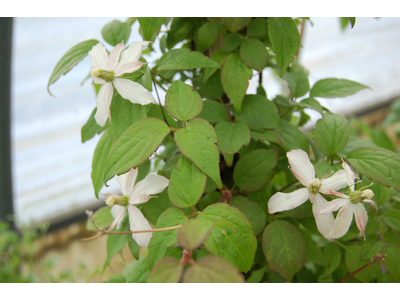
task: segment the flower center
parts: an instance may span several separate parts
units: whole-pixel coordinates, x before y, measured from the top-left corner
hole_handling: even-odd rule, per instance
[[[105,201],[108,206],[113,207],[115,205],[117,205],[125,207],[128,205],[128,201],[129,201],[128,197],[126,195],[122,195],[120,196],[115,198],[113,197],[108,197]]]
[[[354,191],[350,192],[350,201],[354,204],[360,203],[361,201],[366,200],[371,200],[374,195],[373,191],[369,189],[367,189],[363,191]]]
[[[114,71],[112,70],[103,70],[98,68],[94,68],[93,70],[92,68],[91,74],[93,78],[99,78],[105,80],[106,82],[110,82],[114,80]]]
[[[314,178],[312,182],[309,187],[309,192],[313,194],[317,194],[319,191],[322,185],[321,181],[318,178]]]

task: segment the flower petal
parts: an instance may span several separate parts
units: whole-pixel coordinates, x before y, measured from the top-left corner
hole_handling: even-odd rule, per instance
[[[312,207],[316,222],[319,232],[325,237],[332,229],[334,225],[334,218],[332,213],[324,214],[325,215],[318,214],[321,209],[324,205],[328,204],[328,202],[323,196],[318,193],[314,195],[313,207]]]
[[[94,82],[94,83],[99,84],[104,84],[106,81],[100,78],[93,78]]]
[[[146,105],[155,102],[152,94],[140,84],[127,79],[115,78],[113,81],[113,83],[118,92],[124,99],[128,99],[133,103],[137,103],[142,105]]]
[[[369,203],[375,207],[376,208],[377,207],[376,203],[372,200],[369,200],[367,199],[362,201],[365,202]]]
[[[110,230],[114,229],[117,224],[117,229],[119,229],[124,218],[126,213],[126,208],[122,206],[116,205],[114,205],[111,209],[111,213],[114,218],[114,220],[110,226],[109,230]]]
[[[116,77],[121,75],[125,73],[132,73],[136,71],[141,67],[148,63],[143,63],[139,61],[133,61],[135,62],[130,62],[123,64],[118,64],[114,71],[116,73],[114,74]]]
[[[128,204],[127,209],[128,207],[128,211],[130,226],[130,230],[133,231],[151,230],[152,229],[148,221],[143,215],[141,211],[136,207]],[[136,233],[132,234],[132,238],[136,241],[139,246],[142,246],[147,247],[152,236],[152,232],[147,232],[149,233]]]
[[[136,61],[140,58],[142,54],[142,50],[143,46],[147,46],[147,45],[152,42],[147,41],[144,41],[140,42],[133,42],[129,44],[128,48],[124,51],[122,52],[121,57],[119,64],[124,64],[130,62]]]
[[[354,187],[355,178],[355,174],[354,173],[351,169],[349,165],[343,160],[342,161],[342,165],[346,173],[347,177],[346,176],[347,180],[348,186],[352,186]],[[353,189],[354,191],[354,188]]]
[[[353,205],[353,206],[356,224],[360,231],[362,235],[364,235],[365,229],[368,219],[367,211],[366,210],[364,206],[360,203]]]
[[[322,205],[320,209],[317,213],[317,215],[322,214],[320,215],[331,213],[338,210],[340,208],[350,201],[347,199],[339,198],[334,200],[328,202],[328,201],[324,204]]]
[[[91,66],[94,68],[98,68],[102,69],[107,70],[108,66],[108,55],[105,46],[101,43],[99,43],[92,47],[88,54],[92,61],[91,62]]]
[[[339,170],[330,177],[323,180],[322,183],[320,192],[325,194],[329,194],[329,190],[337,191],[348,186],[347,176],[346,175],[346,171],[343,170]]]
[[[119,184],[121,188],[122,193],[127,196],[131,194],[135,184],[138,173],[138,168],[131,168],[128,172],[119,176],[117,176],[117,181]]]
[[[104,84],[103,84],[97,96],[96,101],[97,111],[94,117],[98,125],[102,126],[102,127],[106,125],[107,118],[110,118],[111,123],[110,109],[113,93],[113,88],[112,84],[109,82]]]
[[[163,191],[169,184],[169,180],[163,176],[150,174],[144,179],[136,184],[131,193],[129,197],[131,201],[131,197],[140,194],[146,194],[148,195],[157,194]]]
[[[132,204],[140,204],[145,203],[152,198],[157,196],[151,196],[147,194],[133,194],[129,199],[129,203]]]
[[[283,193],[279,192],[273,195],[270,199],[268,203],[268,210],[270,214],[274,214],[274,213],[283,211],[290,210],[299,206],[305,202],[309,199],[310,195],[308,188],[301,188],[301,189],[294,191],[290,193]]]
[[[115,70],[116,67],[119,61],[120,55],[124,48],[124,43],[122,42],[118,44],[111,50],[108,60],[107,65],[108,66],[107,70]]]
[[[296,149],[288,152],[287,153],[288,160],[292,170],[297,174],[303,178],[304,178],[307,183],[305,186],[307,186],[312,182],[315,177],[315,172],[314,167],[311,163],[307,153],[304,151],[300,149]]]
[[[325,236],[325,238],[330,239],[336,239],[341,237],[345,235],[347,232],[351,224],[353,217],[353,207],[352,203],[349,203],[343,207],[342,208],[339,212],[337,216],[335,221],[334,226],[330,232]]]

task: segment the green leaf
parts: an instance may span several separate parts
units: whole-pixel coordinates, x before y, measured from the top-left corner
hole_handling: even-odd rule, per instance
[[[176,49],[166,52],[160,59],[158,63],[157,70],[190,70],[196,68],[220,68],[220,65],[212,59],[205,56],[199,52],[191,51],[187,48],[182,48],[180,49]]]
[[[147,281],[148,276],[150,272],[150,269],[148,261],[148,257],[144,257],[146,258],[142,258],[139,260],[134,262],[135,265],[132,273],[128,276],[127,277],[127,283],[146,283]]]
[[[388,245],[386,246],[385,246],[382,252],[387,255],[384,262],[388,273],[389,273],[395,282],[400,282],[400,247],[396,245]]]
[[[170,247],[177,243],[177,229],[168,231],[154,232],[151,240],[148,246],[149,253],[148,254],[148,261],[150,268],[160,259],[165,256],[168,247]],[[155,228],[163,228],[175,226],[184,224],[187,220],[187,218],[182,211],[177,208],[170,208],[161,214],[158,220]]]
[[[283,149],[287,152],[293,149],[301,149],[308,153],[309,149],[309,145],[302,132],[295,126],[289,122],[285,120],[281,119],[281,132],[276,131],[276,133],[282,142],[283,144]]]
[[[378,205],[378,207],[383,205],[388,202],[391,198],[391,190],[385,186],[381,185],[375,181],[372,181],[365,177],[364,177],[362,181],[362,185],[364,186],[368,185],[372,183],[372,186],[368,187],[373,191],[374,195],[374,200]]]
[[[110,136],[108,130],[106,130],[100,139],[95,149],[92,162],[92,169],[91,176],[95,194],[96,198],[98,198],[99,193],[103,185],[103,178],[105,167],[105,163],[109,153],[113,145],[113,141]]]
[[[400,156],[394,152],[381,148],[363,147],[355,150],[348,154],[347,158],[350,164],[359,172],[368,178],[388,187],[392,187],[398,191],[400,191],[400,177],[398,173],[400,169]]]
[[[271,196],[271,194],[270,190],[267,185],[266,187],[265,187],[258,191],[252,192],[247,193],[247,195],[248,199],[260,205],[262,208],[264,212],[268,212],[268,201]]]
[[[184,208],[193,206],[197,204],[203,193],[206,184],[207,176],[198,169],[190,160],[183,156],[182,156],[177,164],[177,168],[172,173],[169,185],[168,192],[169,198],[172,203],[176,206],[180,208]]]
[[[282,78],[288,83],[292,96],[296,98],[303,96],[307,93],[310,87],[309,84],[308,77],[306,72],[303,68],[298,62],[297,60],[293,60],[292,65],[285,73]]]
[[[191,219],[186,222],[182,228],[178,230],[177,238],[179,245],[186,249],[191,250],[197,249],[202,245],[209,235],[213,227],[213,223],[205,219]]]
[[[109,265],[114,255],[122,250],[127,243],[128,243],[129,239],[133,239],[131,234],[109,234],[107,238],[107,256],[105,266]],[[129,231],[129,221],[128,217],[124,217],[126,218],[122,221],[121,228],[121,230],[113,230],[114,232],[121,231]]]
[[[329,264],[324,255],[322,254],[321,249],[317,246],[315,242],[312,238],[309,232],[305,230],[300,230],[303,236],[306,248],[306,262],[313,262],[321,265],[327,267]]]
[[[191,86],[186,84],[182,80],[177,80],[172,83],[167,92],[165,105],[168,112],[175,118],[181,121],[187,121],[197,116],[202,110],[203,103],[200,96]]]
[[[240,54],[241,58],[249,68],[254,69],[260,72],[263,70],[266,65],[268,56],[266,47],[264,43],[257,39],[250,38],[243,42],[240,48]]]
[[[217,27],[215,23],[209,22],[207,22],[200,27],[197,36],[196,47],[198,52],[203,52],[214,44],[217,39],[218,33]]]
[[[107,120],[109,134],[114,141],[118,140],[120,136],[124,133],[126,129],[134,123],[147,117],[147,111],[149,110],[149,106],[143,106],[139,104],[134,104],[127,100],[122,98],[119,94],[115,93],[113,97],[111,107],[110,105],[111,118],[112,122]]]
[[[374,143],[370,141],[363,138],[356,137],[354,136],[350,136],[348,141],[345,147],[340,151],[340,155],[345,157],[351,152],[361,147],[377,147]]]
[[[216,101],[210,100],[207,100],[203,101],[203,107],[202,112],[197,116],[200,118],[212,123],[223,121],[228,119],[228,116],[227,111],[223,105]]]
[[[348,19],[351,25],[351,28],[353,28],[355,24],[356,20],[356,18],[354,17],[348,17]]]
[[[258,38],[263,37],[267,35],[267,22],[265,19],[261,18],[256,18],[252,20],[250,24],[247,28],[247,34],[249,37],[253,37]]]
[[[147,282],[150,283],[177,283],[179,282],[183,272],[183,265],[180,264],[178,260],[170,257],[165,257],[157,262],[157,263],[153,268],[149,274]]]
[[[222,184],[219,171],[219,152],[217,147],[215,144],[218,140],[213,127],[206,121],[198,118],[188,121],[186,128],[175,131],[174,138],[177,146],[185,156],[191,160],[196,166],[198,168],[213,180],[219,188],[222,188]]]
[[[399,234],[392,230],[387,230],[384,234],[383,241],[388,244],[400,245],[400,239]]]
[[[362,246],[362,250],[360,259],[363,260],[369,260],[375,257],[377,255],[376,254],[380,253],[384,245],[376,236],[368,236],[368,239],[364,242]]]
[[[125,22],[122,23],[121,21],[117,20],[113,20],[105,25],[102,30],[101,32],[102,36],[106,42],[113,46],[115,46],[123,41],[126,45],[127,44],[130,34],[131,31],[130,24]]]
[[[143,32],[143,39],[146,41],[154,41],[162,25],[166,19],[166,17],[139,17],[138,20]]]
[[[226,221],[229,225],[229,227],[213,228],[205,243],[206,249],[212,254],[220,257],[233,264],[243,272],[248,272],[253,264],[255,252],[257,247],[257,241],[253,233],[253,228],[246,216],[237,209],[226,204],[218,203],[209,206],[196,218],[201,219],[205,219],[214,222],[220,220]],[[235,232],[230,229],[230,228],[234,228]]]
[[[164,139],[166,135],[170,132],[170,128],[162,121],[156,118],[147,118],[139,121],[130,126],[113,145],[108,156],[106,161],[103,180],[107,181],[116,175],[119,175],[126,172],[131,168],[135,168],[145,162],[160,145]]]
[[[114,219],[112,216],[110,210],[112,209],[108,206],[104,206],[104,207],[99,208],[94,214],[95,223],[98,228],[102,228],[105,229],[111,224]],[[90,219],[88,219],[86,225],[87,230],[97,231]]]
[[[259,149],[251,152],[240,158],[238,162],[236,163],[233,175],[234,182],[239,188],[248,191],[255,191],[260,189],[266,185],[271,179],[271,174],[269,171],[273,169],[276,166],[279,152],[276,150],[271,150]]]
[[[353,272],[357,270],[366,265],[369,261],[370,260],[366,260],[362,261],[361,259],[361,255],[362,247],[360,246],[353,245],[346,248],[345,259],[349,272]],[[368,266],[368,267],[361,271],[355,274],[354,277],[358,280],[367,283],[371,282],[372,279],[374,275],[373,276],[373,271],[372,266]]]
[[[232,110],[236,118],[248,126],[250,130],[253,130],[259,132],[263,132],[267,129],[276,129],[280,131],[280,120],[277,108],[273,102],[268,100],[266,97],[258,95],[246,95],[243,101],[240,114],[235,108]]]
[[[174,17],[172,21],[170,29],[167,35],[167,47],[170,49],[176,45],[179,42],[185,39],[190,38],[193,34],[194,26],[195,28],[196,24],[194,21],[194,18],[186,17]]]
[[[359,91],[363,89],[369,88],[369,87],[356,82],[344,79],[332,78],[326,78],[328,79],[323,79],[316,82],[312,88],[310,92],[310,97],[314,97],[331,98],[345,97],[354,94]]]
[[[369,128],[369,134],[372,140],[377,146],[396,152],[396,150],[391,140],[390,139],[382,129],[374,128]]]
[[[135,240],[131,239],[129,239],[128,244],[130,250],[133,256],[136,260],[139,260],[139,255],[140,247]]]
[[[100,134],[105,128],[98,125],[94,118],[95,113],[96,115],[97,108],[95,108],[91,114],[91,115],[85,125],[82,127],[81,132],[81,137],[82,143],[86,142],[88,140],[92,139],[96,134]]]
[[[252,271],[251,275],[250,276],[247,280],[248,283],[259,283],[263,278],[268,268],[266,267],[268,266],[264,266],[264,267],[258,270]]]
[[[190,266],[186,271],[183,278],[183,283],[244,283],[245,281],[243,275],[233,266],[229,263],[222,259],[218,257],[212,256],[205,256],[196,262],[196,264]]]
[[[199,87],[199,92],[202,98],[205,98],[218,100],[222,99],[222,98],[224,91],[221,80],[221,71],[217,70],[207,81]]]
[[[215,127],[215,131],[219,141],[217,144],[222,154],[233,154],[239,151],[243,146],[247,146],[250,142],[251,138],[250,131],[246,125],[240,122],[234,123],[227,121],[223,121],[218,123]]]
[[[314,110],[318,112],[322,115],[323,115],[323,110],[321,104],[316,99],[312,98],[306,98],[299,102],[298,105],[303,108],[309,108]]]
[[[156,224],[158,219],[161,214],[169,208],[173,207],[169,199],[167,190],[164,190],[163,192],[157,195],[158,196],[150,199],[150,200],[145,203],[141,204],[141,206],[144,211],[146,217],[151,223]]]
[[[391,228],[396,230],[400,230],[400,210],[390,209],[384,212],[382,216],[383,221]]]
[[[236,110],[240,113],[241,109],[242,102],[244,97],[252,74],[252,70],[247,67],[243,62],[240,57],[239,53],[234,52],[229,55],[224,64],[222,68],[221,74],[221,78],[222,84],[227,95],[230,100],[233,104]]]
[[[262,232],[266,224],[267,218],[265,213],[264,212],[262,207],[256,203],[251,201],[245,201],[236,206],[240,211],[244,213],[250,221],[253,226],[255,235],[257,235]]]
[[[264,254],[267,260],[270,270],[275,273],[279,273],[282,277],[288,281],[290,281],[294,275],[296,273],[305,265],[306,257],[305,255],[306,249],[305,243],[301,232],[294,226],[286,221],[278,220],[269,224],[265,229],[262,238],[263,248]]]
[[[178,122],[171,117],[167,112],[164,106],[161,111],[161,107],[157,104],[150,104],[148,105],[150,108],[147,114],[148,119],[149,118],[157,118],[163,121],[165,120],[164,117],[165,114],[165,116],[167,120],[167,125],[171,127],[179,127],[179,126]],[[163,115],[162,110],[164,113]]]
[[[325,114],[323,119],[318,120],[315,127],[312,131],[316,145],[322,152],[329,156],[337,153],[344,148],[349,138],[350,134],[350,124],[343,115],[337,114]]]
[[[325,274],[329,274],[336,270],[340,263],[341,259],[341,253],[339,248],[336,244],[332,243],[328,243],[325,247],[323,252],[324,256],[329,263],[329,265],[325,270]]]
[[[230,33],[232,34],[228,34],[224,39],[224,41],[222,47],[221,46],[221,51],[226,52],[230,52],[234,50],[239,47],[242,43],[243,39],[243,37],[241,34],[237,33]]]
[[[283,145],[282,142],[277,135],[274,129],[265,129],[265,131],[261,133],[256,131],[251,131],[251,138],[255,140],[268,141],[277,144],[281,146]]]
[[[92,39],[93,40],[88,40],[80,43],[74,46],[67,51],[58,62],[53,70],[51,74],[47,85],[47,89],[50,95],[52,95],[49,90],[49,86],[57,81],[61,76],[67,73],[82,60],[87,56],[89,51],[91,50],[93,46],[99,43],[99,41]]]
[[[220,19],[224,27],[228,29],[229,31],[234,33],[239,31],[243,29],[250,24],[250,23],[252,19],[251,17],[221,17]]]
[[[281,18],[272,17],[268,19],[268,30],[269,38],[272,44],[272,48],[276,56],[276,60],[279,67],[280,73],[280,77],[284,75],[286,69],[292,61],[297,53],[300,43],[299,33],[296,24],[292,18],[285,17]]]

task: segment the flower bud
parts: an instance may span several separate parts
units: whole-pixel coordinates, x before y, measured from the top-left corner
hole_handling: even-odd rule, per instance
[[[354,204],[360,203],[361,201],[366,200],[371,200],[374,195],[373,191],[369,189],[365,189],[367,190],[361,191],[362,190],[354,191],[350,192],[350,201]]]
[[[128,205],[128,201],[129,201],[128,197],[126,195],[122,195],[118,197],[108,197],[105,201],[108,206],[113,207],[115,205],[117,205],[125,207]]]

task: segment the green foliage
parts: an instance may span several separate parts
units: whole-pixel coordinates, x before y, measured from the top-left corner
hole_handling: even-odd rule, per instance
[[[157,69],[160,71],[163,70],[188,70],[196,68],[218,68],[220,67],[218,63],[198,52],[193,52],[186,48],[182,48],[180,49],[175,49],[165,53],[159,60]]]
[[[82,143],[83,143],[91,139],[97,134],[99,134],[104,131],[104,127],[99,126],[96,122],[94,118],[95,113],[96,115],[97,108],[95,108],[89,118],[85,125],[82,127],[81,132],[81,137]]]
[[[315,83],[310,92],[310,97],[314,97],[331,98],[345,97],[354,94],[359,91],[363,89],[369,88],[369,87],[350,80],[333,78],[328,78],[326,79],[322,79]]]
[[[173,258],[169,257],[166,257],[157,262],[157,263],[151,271],[148,277],[147,283],[175,283],[179,282],[183,272],[183,266],[178,263],[180,262]]]
[[[177,237],[179,245],[188,250],[193,250],[199,248],[204,242],[206,240],[212,229],[214,224],[206,219],[190,219],[178,232]]]
[[[165,22],[166,18],[164,17],[139,17],[138,20],[142,30],[143,34],[143,39],[146,41],[154,41],[163,23]]]
[[[203,52],[214,44],[217,39],[218,34],[218,30],[216,25],[214,24],[216,23],[207,22],[209,23],[206,23],[200,27],[197,36],[197,49],[199,52]]]
[[[113,46],[115,46],[123,41],[126,45],[127,44],[130,34],[131,31],[130,24],[126,22],[122,22],[118,20],[113,20],[105,25],[102,30],[101,33],[104,40],[108,43]]]
[[[251,18],[249,17],[222,17],[220,19],[224,27],[226,27],[229,31],[234,33],[239,31],[245,28],[251,22]]]
[[[267,61],[267,51],[266,47],[263,42],[257,39],[248,39],[241,44],[240,50],[240,54],[241,58],[249,68],[254,69],[260,72],[263,70],[266,65]]]

